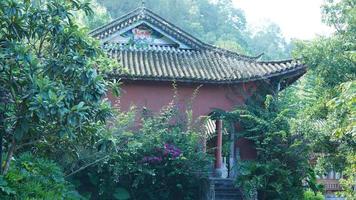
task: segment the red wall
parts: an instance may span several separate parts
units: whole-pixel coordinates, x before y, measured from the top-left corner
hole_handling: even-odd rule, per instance
[[[239,150],[239,153],[241,160],[252,160],[256,158],[257,157],[257,153],[254,143],[244,138],[241,138],[237,140],[235,144],[235,151]]]
[[[181,112],[185,112],[186,108],[192,102],[191,106],[194,120],[199,118],[197,117],[208,115],[216,108],[228,111],[233,109],[236,105],[242,105],[246,99],[248,97],[256,91],[256,85],[252,82],[233,85],[215,85],[207,84],[203,85],[195,84],[186,84],[182,83],[177,85],[177,89],[175,90],[173,88],[172,82],[160,82],[138,81],[133,82],[124,82],[121,88],[122,92],[120,97],[114,97],[108,93],[108,97],[114,107],[116,107],[123,111],[128,111],[133,104],[139,109],[145,107],[154,112],[158,112],[163,106],[167,106],[174,98],[174,90],[177,91],[177,95],[178,103],[176,103]],[[242,141],[237,143],[237,146],[240,150],[242,160],[243,159],[251,159],[255,154],[255,152],[252,144],[247,141]],[[194,99],[192,99],[195,91],[197,92]]]
[[[208,115],[215,107],[226,111],[231,110],[234,106],[243,104],[246,97],[251,94],[254,87],[253,83],[244,83],[246,84],[230,85],[203,85],[198,89],[196,97],[192,100],[194,91],[201,85],[195,84],[177,84],[178,100],[178,105],[181,111],[185,110],[187,105],[192,101],[192,109],[194,118],[205,115]],[[133,83],[128,82],[122,84],[122,93],[120,98],[116,98],[109,94],[109,98],[115,107],[119,107],[123,111],[127,111],[133,104],[139,108],[145,107],[155,112],[159,111],[164,106],[168,105],[173,100],[174,94],[174,90],[171,82],[155,82],[137,81]]]

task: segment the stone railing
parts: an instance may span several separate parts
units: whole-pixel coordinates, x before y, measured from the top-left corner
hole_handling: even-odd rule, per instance
[[[342,189],[341,187],[338,179],[320,179],[319,178],[318,183],[324,185],[326,191],[341,191]]]

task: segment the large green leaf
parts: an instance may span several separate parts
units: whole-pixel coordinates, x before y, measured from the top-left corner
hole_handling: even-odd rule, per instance
[[[128,191],[124,188],[121,187],[117,188],[113,194],[113,197],[118,200],[126,200],[130,199],[130,195]]]

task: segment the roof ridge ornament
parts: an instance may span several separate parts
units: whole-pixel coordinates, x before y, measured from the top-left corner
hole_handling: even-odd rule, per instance
[[[146,1],[145,0],[141,0],[141,3],[140,8],[143,9],[145,8]]]
[[[139,8],[139,16],[143,17],[144,18],[146,11],[145,12],[146,8],[146,5],[145,7],[146,1],[145,0],[141,0],[141,4]]]

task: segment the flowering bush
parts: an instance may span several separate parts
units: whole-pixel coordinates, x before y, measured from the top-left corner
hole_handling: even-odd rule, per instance
[[[146,200],[155,199],[199,199],[199,187],[201,179],[207,177],[208,158],[200,149],[200,138],[199,134],[186,127],[176,119],[176,114],[173,109],[167,109],[156,116],[143,117],[142,122],[142,128],[134,130],[130,128],[130,124],[135,125],[135,116],[131,113],[119,116],[115,126],[112,131],[115,137],[113,140],[119,150],[117,153],[112,154],[106,162],[83,171],[76,178],[83,180],[90,180],[84,185],[80,186],[79,189],[82,193],[89,192],[92,199],[142,199]],[[122,127],[128,127],[123,130]],[[85,188],[85,191],[80,189]]]
[[[145,156],[142,160],[143,163],[157,164],[162,162],[164,158],[165,159],[171,159],[169,158],[175,159],[181,155],[182,153],[180,149],[172,144],[165,143],[163,149],[157,149],[157,152],[159,156]]]

